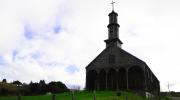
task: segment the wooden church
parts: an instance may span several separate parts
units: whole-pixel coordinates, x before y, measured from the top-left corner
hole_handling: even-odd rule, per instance
[[[109,15],[109,19],[108,32],[108,39],[105,40],[106,46],[106,47],[86,68],[86,89],[89,90],[128,90],[139,91],[148,92],[156,94],[159,94],[160,90],[160,83],[156,76],[153,73],[146,63],[138,58],[127,52],[121,48],[122,44],[123,44],[119,38],[119,29],[120,25],[118,23],[118,18],[117,20],[118,15],[113,9],[112,11]]]

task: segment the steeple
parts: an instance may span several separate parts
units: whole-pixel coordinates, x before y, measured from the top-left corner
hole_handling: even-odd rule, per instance
[[[116,2],[112,1],[111,5],[112,3],[112,9],[114,12],[114,3]]]
[[[116,3],[112,1],[111,5],[112,3],[112,11],[113,12],[109,13],[109,23],[107,27],[108,27],[108,38],[109,39],[105,40],[106,44],[106,47],[113,46],[115,45],[121,48],[122,43],[119,38],[119,29],[120,25],[118,23],[118,17],[117,19],[118,15],[114,10],[114,3]]]

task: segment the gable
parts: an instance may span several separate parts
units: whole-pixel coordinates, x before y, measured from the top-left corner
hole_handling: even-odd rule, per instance
[[[145,64],[144,62],[131,54],[122,49],[118,47],[114,46],[115,47],[110,47],[106,48],[91,62],[86,68],[86,69],[90,69],[99,68],[99,69],[104,68],[111,67],[115,66],[113,67],[122,66],[141,66]],[[109,61],[109,57],[112,55],[116,56],[115,57],[115,63],[110,63]]]
[[[125,65],[125,63],[132,66],[133,65],[137,65],[142,66],[140,65],[145,65],[145,62],[135,56],[120,48],[117,48],[119,52],[118,54],[119,60],[118,58],[119,63],[124,63]]]

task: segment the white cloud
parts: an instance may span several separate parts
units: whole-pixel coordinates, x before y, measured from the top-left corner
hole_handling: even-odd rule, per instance
[[[37,81],[41,79],[44,79],[48,81],[59,80],[68,84],[78,84],[84,87],[85,79],[85,66],[97,56],[105,47],[103,40],[107,39],[107,34],[108,14],[111,10],[110,1],[98,0],[56,0],[0,0],[0,56],[6,63],[0,65],[0,78],[6,78],[9,80],[15,80],[17,79],[22,81],[29,82],[32,80]],[[177,0],[163,0],[155,1],[157,0],[148,1],[140,0],[136,1],[130,0],[124,1],[116,1],[115,10],[119,14],[120,32],[120,39],[124,42],[123,48],[146,62],[160,80],[162,88],[162,90],[167,90],[166,85],[168,81],[175,84],[171,89],[178,91],[180,81],[175,77],[179,75],[178,71],[180,70],[178,67],[180,64],[178,60],[180,56],[178,52],[180,48],[177,44],[179,43],[179,27],[180,19],[179,6],[180,2]],[[75,65],[79,71],[74,73],[73,76],[66,71],[66,68],[71,65]],[[29,35],[33,35],[31,39],[25,38],[25,32],[30,32]],[[60,28],[55,32],[56,27]],[[13,56],[13,52],[17,54]]]

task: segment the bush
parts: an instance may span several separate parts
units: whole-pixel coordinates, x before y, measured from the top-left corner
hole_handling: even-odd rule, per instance
[[[0,82],[0,96],[13,95],[33,95],[46,94],[48,92],[54,93],[58,93],[62,92],[69,91],[65,84],[64,84],[61,82],[51,82],[48,84],[46,84],[44,80],[42,80],[38,83],[34,83],[32,82],[29,84],[22,84],[21,82],[17,81],[11,82],[13,83]]]
[[[16,95],[18,92],[18,87],[17,89],[16,85],[11,84],[3,82],[0,82],[0,94],[3,95]]]
[[[68,91],[69,91],[66,86],[66,85],[61,82],[50,82],[48,85],[48,89],[49,91],[47,92],[58,93]]]

